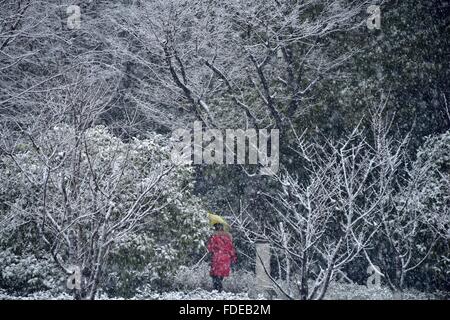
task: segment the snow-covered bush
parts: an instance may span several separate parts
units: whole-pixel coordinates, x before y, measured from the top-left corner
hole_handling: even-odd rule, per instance
[[[177,272],[173,280],[173,289],[176,290],[186,291],[190,291],[201,288],[201,289],[210,290],[213,288],[210,275],[209,274],[210,268],[208,263],[203,262],[193,267],[181,266]]]
[[[25,256],[20,256],[15,254],[8,249],[0,251],[0,286],[4,291],[5,294],[14,295],[24,295],[37,292],[49,290],[53,292],[57,292],[61,285],[64,280],[49,256],[39,257],[39,258],[32,254],[28,254]]]
[[[429,223],[432,223],[435,230],[442,238],[450,239],[450,131],[447,131],[445,134],[429,137],[426,141],[422,148],[419,149],[415,166],[421,169],[423,174],[427,176],[426,184],[414,195],[418,208],[425,213],[424,219],[427,219]]]
[[[449,250],[448,237],[450,222],[450,177],[449,173],[450,161],[450,134],[429,138],[418,152],[416,160],[412,162],[405,154],[398,158],[396,151],[391,153],[387,139],[380,139],[379,145],[380,155],[385,159],[397,159],[397,161],[390,160],[379,167],[381,175],[378,181],[380,187],[389,191],[382,201],[382,209],[373,222],[380,227],[373,241],[373,247],[369,252],[372,262],[380,268],[383,274],[382,281],[389,285],[392,290],[401,291],[408,287],[412,286],[427,290],[431,290],[442,287],[448,277],[448,254]],[[397,163],[396,170],[390,169]]]
[[[74,293],[80,298],[94,298],[99,286],[104,284],[111,268],[112,279],[110,289],[121,288],[119,294],[131,294],[136,285],[127,283],[127,278],[137,282],[144,279],[163,285],[163,281],[189,254],[202,246],[207,216],[200,203],[192,194],[192,168],[176,166],[170,161],[170,142],[161,135],[151,134],[144,140],[134,138],[125,142],[111,134],[106,127],[98,126],[81,130],[72,126],[60,124],[36,135],[16,146],[14,152],[0,159],[0,173],[2,177],[0,195],[6,205],[0,214],[2,232],[16,233],[23,224],[35,225],[34,232],[39,235],[43,248],[52,256],[55,263],[68,275],[72,273],[71,266],[79,266],[82,274],[81,290]]]
[[[416,245],[420,248],[433,239],[437,242],[430,253],[430,257],[416,275],[415,280],[421,289],[436,289],[450,291],[450,130],[445,133],[437,136],[429,137],[417,154],[417,159],[414,166],[422,169],[423,173],[426,177],[426,183],[422,184],[414,195],[414,202],[418,210],[422,211],[424,222],[428,224],[430,232],[434,237],[423,237]],[[423,287],[424,279],[426,279],[427,286]]]

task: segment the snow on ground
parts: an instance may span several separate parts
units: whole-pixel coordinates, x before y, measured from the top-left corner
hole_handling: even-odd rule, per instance
[[[246,300],[253,299],[248,296],[248,293],[237,293],[225,292],[219,293],[215,290],[213,291],[209,291],[202,289],[198,289],[190,292],[174,292],[176,291],[161,293],[151,293],[147,295],[143,296],[138,295],[136,298],[137,299],[164,300],[221,300]],[[262,295],[255,299],[260,300],[265,299]]]
[[[402,294],[395,294],[385,287],[379,288],[367,288],[366,286],[353,284],[343,284],[333,283],[325,296],[325,300],[416,300],[439,299],[439,296],[416,291],[407,290]],[[245,292],[238,293],[224,292],[220,293],[199,288],[191,291],[173,291],[160,293],[152,291],[141,292],[129,300],[251,300],[263,300],[265,299],[261,294],[256,298],[252,298]],[[72,296],[66,293],[60,293],[40,292],[26,296],[12,296],[7,294],[0,289],[0,300],[72,300]],[[97,300],[124,300],[120,298],[112,298],[102,293]]]
[[[326,294],[325,299],[328,300],[420,300],[437,299],[435,295],[422,292],[415,290],[405,290],[402,294],[398,293],[394,293],[386,287],[383,286],[379,288],[369,288],[365,285],[337,283],[331,283],[330,287]]]
[[[249,300],[253,298],[250,298],[247,293],[237,293],[225,292],[219,293],[216,291],[209,291],[202,289],[198,289],[193,291],[187,292],[175,291],[159,293],[155,292],[137,294],[135,297],[129,300]],[[54,294],[46,292],[41,292],[26,296],[13,296],[0,292],[0,300],[70,300],[74,298],[67,293]],[[111,298],[106,295],[101,295],[97,300],[123,300],[120,298]],[[258,297],[253,300],[260,300],[264,299],[262,295]]]

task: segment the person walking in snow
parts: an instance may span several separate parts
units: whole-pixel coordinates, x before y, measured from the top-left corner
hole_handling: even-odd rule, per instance
[[[233,245],[232,238],[231,234],[225,231],[223,224],[217,223],[214,226],[215,232],[209,240],[207,245],[208,251],[212,254],[211,263],[210,275],[212,278],[214,289],[218,291],[218,292],[222,292],[222,282],[224,278],[229,276],[230,272],[230,267],[231,263],[236,263],[237,259],[235,249]]]

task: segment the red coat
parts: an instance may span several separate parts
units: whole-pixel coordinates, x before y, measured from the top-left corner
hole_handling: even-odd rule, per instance
[[[212,259],[210,273],[211,276],[227,277],[230,273],[230,263],[236,263],[237,259],[231,236],[229,233],[219,231],[214,234],[209,240],[208,245],[208,251],[212,253]]]

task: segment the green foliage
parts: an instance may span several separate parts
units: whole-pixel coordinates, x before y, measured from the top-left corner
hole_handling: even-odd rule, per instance
[[[60,274],[58,270],[49,256],[42,256],[38,257],[31,254],[24,256],[17,255],[13,253],[8,249],[0,250],[0,287],[9,294],[19,296],[41,291],[57,291],[64,282],[64,278]]]

